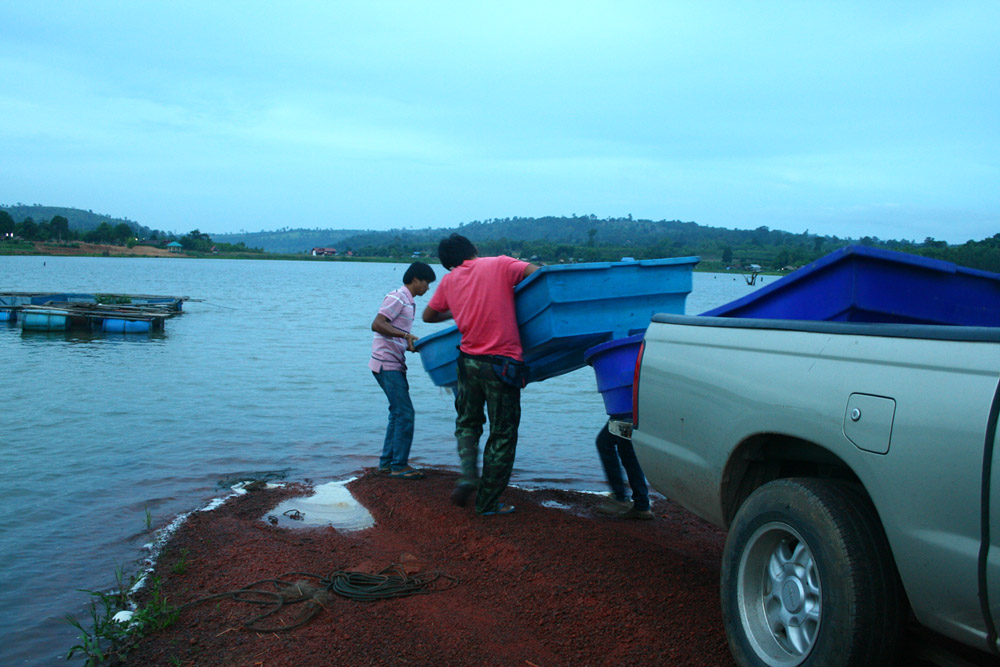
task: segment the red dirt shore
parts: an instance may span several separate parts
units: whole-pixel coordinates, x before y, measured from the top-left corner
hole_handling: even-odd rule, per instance
[[[268,608],[221,598],[183,609],[175,625],[141,640],[126,656],[128,665],[242,665],[260,667],[319,665],[516,665],[540,667],[611,665],[732,666],[724,634],[719,601],[719,572],[724,533],[663,498],[654,503],[655,521],[631,521],[601,517],[596,511],[601,496],[567,491],[507,489],[503,499],[517,508],[513,515],[480,517],[449,502],[456,473],[431,469],[424,480],[395,480],[368,472],[348,486],[356,498],[373,514],[377,525],[366,530],[342,533],[330,528],[286,528],[272,525],[265,518],[282,500],[310,494],[308,485],[256,490],[231,500],[212,512],[194,512],[164,547],[154,572],[171,604],[180,605],[270,579],[316,584],[318,580],[285,573],[304,572],[326,577],[337,571],[377,573],[394,564],[403,564],[410,574],[440,572],[458,579],[457,586],[423,595],[361,603],[331,592],[305,625],[283,632],[249,630],[244,625]],[[899,664],[910,666],[951,665],[997,665],[993,658],[913,627]],[[311,602],[292,604],[257,624],[269,629],[294,624]],[[940,658],[942,653],[963,658],[958,663]],[[253,588],[276,590],[270,583]]]
[[[73,246],[53,244],[42,242],[34,242],[35,252],[46,255],[95,255],[133,257],[170,257],[183,256],[176,253],[171,253],[168,249],[142,245],[137,245],[131,248],[125,246],[76,242]]]
[[[594,510],[601,496],[564,491],[507,489],[503,501],[517,505],[514,515],[481,517],[450,503],[455,473],[427,469],[426,480],[398,480],[367,474],[349,484],[354,495],[376,517],[374,528],[343,534],[331,528],[288,529],[270,525],[263,517],[283,499],[303,494],[303,487],[255,491],[232,500],[213,512],[195,512],[170,540],[155,569],[170,602],[180,605],[216,593],[231,591],[294,571],[328,575],[336,571],[375,572],[404,561],[410,570],[439,571],[458,579],[458,585],[447,590],[389,600],[359,602],[333,594],[307,624],[287,632],[254,632],[243,626],[263,608],[224,598],[184,609],[175,625],[145,639],[128,654],[128,665],[519,665],[545,667],[564,665],[731,665],[718,604],[719,560],[724,538],[722,533],[664,499],[655,505],[656,521],[635,521],[601,518]],[[304,609],[300,603],[265,621],[272,626],[292,622]]]

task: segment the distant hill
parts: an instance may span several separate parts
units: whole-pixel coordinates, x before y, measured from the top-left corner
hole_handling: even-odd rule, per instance
[[[412,251],[434,254],[439,240],[450,233],[459,232],[474,242],[485,255],[500,253],[517,256],[557,258],[593,261],[632,255],[638,258],[689,255],[721,258],[727,249],[738,254],[741,249],[776,249],[781,247],[800,248],[802,256],[824,248],[828,251],[844,242],[835,237],[823,237],[806,233],[796,234],[762,227],[752,230],[737,230],[704,226],[694,222],[635,220],[630,217],[599,219],[592,215],[577,217],[509,218],[463,223],[454,228],[399,229],[379,232],[369,231],[345,238],[341,243],[343,249],[366,255],[384,255],[409,256]]]
[[[284,229],[273,231],[230,233],[209,233],[215,242],[237,244],[241,242],[251,248],[260,248],[269,253],[295,254],[308,252],[315,247],[340,247],[346,238],[365,233],[361,230],[307,229]]]
[[[84,210],[68,207],[17,204],[15,205],[0,205],[0,209],[5,210],[16,222],[20,222],[29,217],[37,223],[50,220],[56,216],[61,216],[67,219],[70,230],[84,232],[96,230],[102,222],[107,222],[113,227],[121,223],[128,224],[141,237],[149,237],[152,232],[149,228],[127,218],[118,218],[103,214],[95,213],[90,210]]]
[[[474,242],[493,241],[543,241],[556,244],[586,245],[591,244],[624,246],[656,244],[668,238],[675,245],[684,246],[707,242],[718,243],[739,243],[749,240],[768,241],[783,237],[798,237],[802,236],[763,227],[756,230],[736,230],[703,226],[695,222],[634,220],[630,217],[601,219],[591,216],[492,219],[463,223],[454,228],[397,229],[386,231],[368,231],[346,238],[342,244],[359,248],[394,243],[432,243],[435,247],[440,238],[454,232],[459,232]]]
[[[590,216],[491,219],[466,223],[450,228],[399,229],[355,233],[338,240],[335,246],[342,252],[351,250],[355,255],[404,259],[418,255],[434,257],[439,239],[457,231],[472,240],[484,256],[502,254],[548,262],[610,261],[630,256],[640,259],[697,255],[702,258],[702,267],[714,270],[757,263],[774,270],[801,266],[849,243],[890,249],[949,261],[964,266],[1000,273],[1000,235],[955,246],[929,238],[922,241],[883,239],[867,236],[858,239],[803,233],[792,233],[763,226],[752,229],[728,229],[675,220],[635,220],[630,217],[601,219]]]
[[[797,234],[761,226],[754,229],[730,229],[674,220],[648,220],[574,215],[569,217],[507,218],[462,223],[455,227],[386,230],[284,228],[273,231],[208,234],[199,232],[197,237],[220,244],[243,244],[247,248],[259,248],[269,253],[306,254],[314,247],[334,247],[341,253],[401,260],[415,256],[434,257],[439,239],[457,231],[473,241],[483,255],[505,254],[548,262],[608,261],[627,256],[646,258],[696,255],[702,257],[702,266],[714,269],[757,263],[773,269],[800,266],[849,243],[886,248],[949,261],[964,266],[1000,273],[1000,235],[955,246],[929,238],[922,241],[882,239],[867,236],[857,239],[802,233]],[[101,223],[129,225],[140,238],[150,238],[155,231],[126,218],[118,218],[73,208],[20,204],[2,207],[18,224],[29,216],[38,224],[59,215],[68,219],[70,230],[84,232],[96,230]]]
[[[582,245],[646,246],[660,244],[666,241],[672,246],[687,247],[710,243],[715,247],[721,245],[741,245],[747,243],[771,244],[794,238],[800,243],[816,236],[805,234],[793,234],[763,227],[753,230],[736,230],[703,226],[694,222],[635,220],[627,217],[599,219],[592,216],[492,219],[462,223],[457,226],[419,229],[393,229],[384,231],[331,229],[282,229],[274,231],[232,234],[210,234],[214,240],[231,243],[243,242],[249,247],[259,247],[269,252],[292,253],[308,252],[313,247],[330,246],[362,253],[364,249],[396,246],[424,250],[435,248],[441,238],[455,232],[461,233],[477,243],[488,241],[515,244],[521,241],[536,241],[557,244]]]

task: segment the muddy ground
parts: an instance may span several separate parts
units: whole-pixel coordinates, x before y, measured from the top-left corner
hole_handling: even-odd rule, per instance
[[[594,509],[601,497],[573,492],[508,490],[504,498],[518,509],[510,516],[479,517],[450,503],[454,473],[430,470],[424,480],[396,480],[367,473],[348,487],[376,518],[376,527],[344,535],[331,528],[287,529],[270,525],[263,517],[282,499],[302,493],[293,489],[253,491],[211,512],[196,512],[174,536],[156,566],[170,601],[178,605],[295,571],[327,576],[337,571],[374,573],[403,562],[410,572],[440,572],[458,580],[453,588],[422,595],[366,603],[332,595],[309,623],[287,633],[246,630],[244,623],[267,608],[224,598],[184,609],[176,625],[149,638],[128,654],[128,665],[310,665],[314,664],[429,665],[731,665],[717,602],[719,559],[724,535],[665,500],[654,508],[661,518],[649,522],[599,518]],[[261,627],[292,623],[311,603],[298,603],[262,623]],[[564,508],[545,507],[547,500]]]
[[[256,584],[258,604],[221,597],[183,609],[176,624],[141,641],[126,657],[129,665],[245,665],[249,666],[354,665],[519,665],[540,667],[598,665],[733,665],[723,631],[718,599],[718,579],[725,534],[663,498],[654,504],[655,521],[608,519],[595,512],[601,496],[564,491],[507,489],[503,501],[517,505],[514,515],[480,517],[449,502],[455,474],[429,469],[424,480],[395,480],[369,472],[348,485],[355,497],[375,515],[375,527],[345,534],[330,528],[290,529],[269,524],[266,516],[280,501],[309,492],[305,486],[252,491],[211,512],[195,512],[164,548],[155,571],[170,602],[181,605],[276,578],[299,586],[285,593],[286,599],[306,598],[260,620],[252,619],[275,607],[278,585],[267,582]],[[400,564],[409,577],[440,576],[427,594],[375,601],[359,601],[317,591],[337,573],[376,573]],[[902,664],[930,665],[917,655],[906,655]]]

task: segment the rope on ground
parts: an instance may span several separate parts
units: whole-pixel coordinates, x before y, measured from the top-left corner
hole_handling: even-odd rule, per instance
[[[306,624],[326,607],[331,592],[356,601],[375,601],[436,592],[450,589],[458,585],[458,579],[438,571],[408,575],[401,565],[395,563],[377,574],[345,571],[336,571],[326,577],[306,572],[288,572],[275,579],[266,579],[255,582],[241,589],[210,595],[180,606],[180,611],[209,601],[228,598],[238,602],[269,607],[264,611],[244,622],[243,626],[248,630],[265,633],[290,631]],[[303,610],[287,624],[272,626],[261,625],[262,621],[276,614],[286,607],[303,602]],[[261,589],[269,584],[274,590]]]

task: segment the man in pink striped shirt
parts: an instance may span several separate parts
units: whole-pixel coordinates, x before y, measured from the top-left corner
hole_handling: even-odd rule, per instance
[[[411,333],[415,312],[415,297],[425,294],[436,277],[432,268],[423,262],[413,262],[403,276],[403,286],[386,295],[371,327],[374,334],[371,357],[368,366],[389,400],[389,418],[378,472],[399,479],[420,479],[424,474],[408,465],[408,458],[414,433],[414,411],[410,397],[406,374],[405,351],[414,351],[413,343],[418,339]]]

